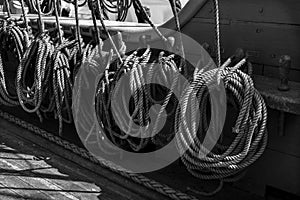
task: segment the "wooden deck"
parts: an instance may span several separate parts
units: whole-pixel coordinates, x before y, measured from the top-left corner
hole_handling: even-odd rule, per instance
[[[75,199],[82,200],[92,200],[96,199],[107,200],[148,200],[152,199],[167,200],[166,196],[144,187],[124,177],[85,159],[70,151],[39,136],[5,120],[0,117],[0,200],[13,199],[48,200],[48,199],[63,200]]]
[[[22,138],[14,133],[28,134],[28,132],[21,128],[13,125],[0,118],[0,200],[13,199],[48,200],[48,199],[63,200],[96,200],[133,199],[143,199],[138,195],[124,189],[122,186],[115,184],[85,168],[71,161],[53,153],[48,149],[51,145],[44,148],[40,146]],[[40,145],[43,145],[42,140]]]
[[[91,178],[90,173],[87,173],[79,167],[72,164],[58,156],[49,153],[42,148],[26,141],[14,137],[10,130],[2,129],[0,135],[0,199],[36,199],[43,200],[50,199],[71,200],[87,199],[92,200],[100,199],[102,195],[102,190]]]

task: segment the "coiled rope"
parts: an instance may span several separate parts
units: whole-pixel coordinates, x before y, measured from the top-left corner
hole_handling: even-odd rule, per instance
[[[213,0],[214,4],[215,23],[215,36],[216,50],[217,66],[220,67],[221,65],[221,50],[220,33],[220,18],[219,1],[217,0]]]
[[[184,118],[190,97],[188,94],[182,99],[183,109],[176,118],[177,141],[179,149],[183,149],[187,142],[193,137],[192,144],[182,158],[183,162],[194,176],[204,179],[227,179],[240,172],[255,161],[263,152],[266,146],[267,136],[265,128],[267,115],[264,101],[254,87],[251,78],[238,69],[246,60],[242,60],[237,66],[228,67],[228,61],[224,66],[218,69],[195,74],[191,89],[187,94],[197,91],[197,95],[200,100],[200,111],[204,112],[209,104],[207,86],[213,81],[216,73],[223,80],[228,93],[232,95],[237,103],[240,110],[234,130],[235,138],[229,146],[219,144],[217,149],[210,152],[201,145],[201,133],[205,132],[209,120],[204,116],[200,122],[201,130],[190,130],[185,126],[179,126],[187,123]],[[71,74],[73,70],[69,63],[69,58],[76,54],[75,46],[81,48],[80,42],[66,40],[65,44],[61,41],[58,45],[54,45],[47,32],[39,34],[26,52],[18,68],[17,81],[17,91],[20,104],[26,112],[37,112],[38,116],[45,98],[54,94],[57,114],[61,124],[64,119],[62,112],[66,112],[68,117],[65,121],[70,122],[71,118],[70,111],[70,96],[72,85]],[[148,48],[141,56],[139,51],[133,53],[126,58],[122,58],[115,46],[114,51],[122,65],[114,69],[108,59],[106,72],[99,84],[97,96],[97,110],[103,115],[98,117],[106,127],[112,138],[116,138],[126,141],[130,148],[136,151],[140,151],[150,143],[148,139],[135,141],[125,133],[115,130],[109,119],[111,115],[108,104],[111,98],[111,91],[120,89],[115,84],[121,75],[126,74],[130,76],[130,88],[134,95],[134,111],[130,118],[135,115],[139,124],[146,125],[149,117],[147,111],[152,99],[150,90],[139,90],[145,81],[145,77],[155,77],[150,69],[146,76],[140,71],[150,59],[151,53]],[[174,63],[172,55],[161,55],[156,61],[151,63],[150,68],[155,62],[160,64],[163,77],[168,68],[176,72],[178,64]],[[172,96],[173,85],[176,85],[176,79],[170,82],[172,87],[162,104],[162,108],[157,116],[166,108]],[[220,34],[218,30],[217,39],[218,48],[217,57],[219,66],[221,65]],[[84,61],[92,52],[92,45],[88,45],[83,54]],[[168,41],[158,30],[148,17],[149,22],[164,41]],[[161,143],[162,138],[158,139],[153,137],[152,142],[157,146]],[[1,85],[5,85],[4,70],[1,70]],[[101,12],[98,7],[102,25],[107,33]],[[163,138],[168,141],[172,135],[165,132]],[[219,30],[219,14],[216,14],[217,24],[215,29]],[[28,61],[28,58],[37,55],[35,62]],[[144,10],[139,1],[135,0],[142,11]],[[39,16],[42,15],[37,2]],[[27,74],[33,74],[33,78],[28,78]],[[195,113],[199,108],[191,107]],[[49,88],[49,80],[53,88]],[[216,2],[216,12],[219,6]],[[192,112],[192,118],[197,115]],[[48,106],[54,108],[52,103]],[[200,155],[203,154],[208,154],[204,157]],[[98,42],[101,39],[98,34]],[[164,81],[170,81],[159,77]],[[100,6],[99,0],[96,5]],[[54,69],[50,68],[53,63]],[[104,116],[108,119],[103,121]],[[53,76],[53,81],[49,77]],[[60,124],[60,134],[62,129]],[[125,128],[130,130],[130,126]],[[102,52],[95,49],[98,53]]]
[[[75,69],[81,65],[82,54],[82,50],[78,16],[78,4],[77,0],[75,0],[74,3],[76,15],[76,31],[75,40],[66,39],[61,35],[59,35],[59,42],[56,47],[51,58],[51,64],[53,67],[52,86],[55,99],[56,109],[56,114],[58,118],[59,124],[59,135],[62,135],[63,126],[63,122],[70,123],[72,122],[72,113],[71,106],[72,102],[71,100],[72,94],[73,82],[75,75]],[[58,8],[59,7],[55,6],[55,13],[57,24],[58,32],[60,32],[60,24]]]
[[[135,151],[140,151],[149,146],[150,142],[158,148],[169,142],[173,135],[171,127],[173,125],[166,126],[155,136],[163,111],[166,109],[168,113],[168,117],[172,116],[169,103],[170,99],[174,102],[174,97],[172,95],[176,85],[179,73],[173,73],[178,71],[177,64],[173,61],[174,55],[163,56],[164,52],[152,56],[152,61],[149,62],[152,52],[148,47],[143,54],[138,50],[127,56],[124,60],[122,65],[118,68],[110,69],[108,66],[108,72],[109,76],[103,76],[97,87],[96,102],[96,111],[98,120],[100,124],[104,124],[106,131],[110,136],[110,139],[117,145]],[[151,130],[152,138],[140,138],[143,129],[138,130],[133,128],[133,123],[137,123],[141,126],[146,126],[149,122],[149,110],[151,106],[157,103],[157,91],[152,91],[152,97],[150,90],[144,88],[146,80],[144,77],[156,79],[157,84],[158,83],[165,80],[165,83],[160,85],[169,85],[171,89],[168,91],[162,91],[168,94],[163,97],[164,100],[160,102],[162,107],[157,114],[153,129]],[[113,93],[117,93],[122,92],[119,85],[116,84],[119,80],[121,76],[129,76],[129,85],[123,87],[129,87],[133,96],[133,113],[127,113],[131,109],[127,107],[126,101],[123,97],[123,107],[128,108],[124,113],[120,107],[117,106],[118,113],[115,114],[119,119],[119,124],[130,123],[119,128],[115,123],[113,119],[110,102],[112,98]],[[153,23],[150,18],[147,18],[152,27],[162,40],[162,41],[170,46],[169,41],[157,28]],[[146,14],[142,5],[139,0],[134,0],[134,4],[138,6],[138,7],[145,16]],[[168,80],[166,73],[172,73],[177,74],[170,80]],[[143,74],[145,68],[150,68],[149,69],[147,74]],[[135,135],[131,134],[136,131]],[[170,117],[168,121],[172,121]]]
[[[18,99],[16,95],[15,83],[10,81],[11,79],[7,80],[6,73],[8,67],[11,68],[7,62],[9,62],[9,52],[11,52],[13,56],[18,65],[25,51],[29,47],[31,37],[28,31],[28,25],[26,22],[26,17],[24,14],[25,25],[26,29],[22,28],[13,21],[10,17],[11,15],[8,1],[6,0],[6,4],[8,13],[8,19],[1,21],[0,34],[1,47],[0,48],[0,103],[7,106],[14,106],[19,105]]]
[[[23,109],[27,112],[32,113],[36,112],[41,120],[40,110],[39,110],[46,93],[42,91],[46,89],[48,85],[49,75],[51,66],[49,64],[51,56],[54,50],[54,45],[48,33],[44,32],[37,35],[34,39],[29,47],[26,51],[18,67],[17,78],[17,91],[19,102]]]
[[[152,144],[159,148],[168,142],[169,142],[173,135],[172,125],[165,126],[157,135],[154,135],[157,131],[159,121],[163,110],[167,109],[168,119],[170,122],[175,112],[172,112],[172,107],[168,100],[171,99],[174,101],[174,97],[171,92],[168,93],[168,90],[163,90],[163,94],[167,92],[168,95],[162,94],[162,96],[156,95],[156,88],[153,86],[145,87],[146,79],[151,79],[155,78],[157,84],[166,85],[172,85],[173,79],[168,79],[165,75],[165,73],[169,73],[170,70],[178,71],[176,64],[172,61],[173,56],[161,56],[155,59],[156,56],[152,56],[150,64],[149,61],[152,53],[149,48],[144,52],[139,50],[134,52],[126,57],[122,65],[117,69],[111,69],[107,72],[108,76],[103,75],[97,87],[96,100],[96,112],[99,123],[103,124],[112,141],[117,145],[135,151],[140,151]],[[133,128],[133,122],[141,126],[149,126],[149,110],[151,106],[158,103],[159,101],[163,108],[157,113],[158,117],[154,123],[154,126],[152,130],[146,128],[146,131],[151,131],[149,136],[153,136],[154,137],[146,138],[140,138],[141,134],[146,134],[140,131],[145,129]],[[116,106],[116,111],[115,115],[118,119],[114,120],[111,108],[111,102],[114,94],[121,94],[123,103],[120,106],[117,102]],[[132,103],[128,105],[128,99],[125,99],[124,94],[126,88],[130,88],[133,98]],[[124,84],[118,84],[119,78],[127,76],[129,81],[128,85]],[[119,121],[120,128],[117,125],[115,120]],[[166,83],[161,83],[163,80]],[[138,55],[142,52],[142,55]]]
[[[267,110],[263,99],[259,93],[254,87],[253,82],[249,75],[248,75],[237,69],[245,63],[245,58],[234,67],[226,67],[230,62],[230,58],[221,69],[216,69],[197,74],[190,88],[182,100],[182,105],[181,115],[178,114],[176,119],[177,135],[177,142],[180,150],[188,147],[188,151],[183,155],[182,160],[191,174],[202,179],[226,179],[240,172],[259,158],[265,149],[267,141],[267,133],[266,129],[267,115]],[[202,144],[202,136],[207,130],[209,122],[204,115],[209,102],[209,96],[207,86],[215,82],[216,73],[221,72],[220,77],[224,82],[227,93],[232,95],[235,101],[238,105],[239,113],[234,127],[232,133],[234,138],[230,145],[222,145],[222,148],[216,148],[209,152]],[[203,114],[199,126],[199,130],[191,130],[182,124],[186,124],[185,117],[187,109],[193,110],[191,119],[199,109]],[[200,108],[192,107],[196,104],[188,104],[193,93],[196,94],[199,101]],[[185,146],[189,142],[191,142],[189,147]]]
[[[16,79],[16,86],[18,98],[19,102],[21,106],[26,112],[33,113],[37,113],[37,114],[42,122],[42,116],[40,112],[40,108],[45,97],[45,92],[42,91],[47,89],[47,84],[50,76],[49,71],[49,63],[51,55],[54,49],[54,45],[48,32],[45,32],[44,28],[43,19],[42,19],[39,1],[37,0],[37,7],[40,25],[39,28],[39,32],[33,40],[30,46],[26,50],[24,54],[18,67]]]

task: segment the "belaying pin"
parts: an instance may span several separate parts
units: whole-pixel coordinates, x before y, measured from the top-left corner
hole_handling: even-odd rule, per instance
[[[280,84],[278,87],[278,90],[283,91],[288,91],[290,88],[288,84],[288,75],[290,70],[291,64],[291,57],[287,55],[284,55],[280,57],[279,62],[280,63],[279,70]]]

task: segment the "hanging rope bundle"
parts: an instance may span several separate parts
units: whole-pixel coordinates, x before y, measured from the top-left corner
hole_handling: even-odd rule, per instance
[[[96,0],[88,0],[88,5],[91,12],[94,30],[93,28],[93,35],[92,39],[86,46],[84,50],[83,55],[82,61],[84,62],[88,62],[91,60],[87,59],[92,55],[96,54],[100,56],[100,59],[102,59],[103,54],[107,54],[107,52],[104,52],[102,48],[103,44],[102,38],[101,38],[100,34],[100,30],[97,24],[97,18],[100,18],[100,14],[103,18],[103,12],[99,12],[101,11],[101,2]],[[104,26],[105,28],[105,25],[102,18],[101,17],[101,22]],[[110,35],[106,29],[104,30],[108,33],[109,37]]]
[[[254,88],[252,78],[238,69],[241,66],[245,63],[245,58],[234,67],[227,67],[231,60],[229,59],[221,69],[216,69],[197,74],[190,88],[191,91],[187,91],[182,101],[181,114],[176,117],[177,136],[177,141],[179,149],[189,149],[183,156],[182,160],[190,173],[199,178],[204,179],[224,179],[233,176],[244,169],[258,159],[262,154],[266,146],[267,140],[266,124],[267,118],[267,111],[266,106],[259,92]],[[226,92],[232,96],[238,107],[239,111],[237,119],[232,133],[234,138],[228,146],[220,144],[210,152],[202,145],[203,135],[207,130],[209,123],[206,110],[209,103],[209,96],[207,86],[213,83],[215,79],[216,73],[220,73],[220,80],[224,81]],[[194,120],[195,112],[200,112],[203,114],[199,123],[199,130],[192,130],[182,124],[190,123],[186,121],[186,111],[189,109],[193,111],[190,117]],[[191,94],[196,93],[200,108],[195,107],[191,102]],[[192,144],[187,147],[186,144]]]
[[[15,83],[11,82],[12,78],[6,78],[7,74],[6,72],[13,68],[10,63],[13,59],[17,65],[20,61],[26,50],[30,44],[30,39],[31,37],[28,31],[28,26],[25,15],[24,17],[25,21],[25,29],[21,27],[9,17],[8,19],[1,21],[0,30],[0,40],[1,44],[0,51],[0,103],[9,106],[14,106],[19,104],[15,89]],[[10,11],[8,1],[6,1],[7,8],[8,12],[8,16],[10,16]],[[23,1],[20,2],[23,3]]]
[[[140,49],[125,57],[123,63],[119,68],[115,68],[108,66],[106,73],[103,75],[98,84],[96,96],[96,110],[98,122],[103,125],[110,139],[117,145],[130,151],[143,151],[147,147],[151,146],[155,148],[161,148],[171,140],[174,135],[172,120],[175,116],[175,110],[177,101],[176,97],[172,94],[177,82],[174,80],[174,76],[168,76],[167,73],[178,74],[178,69],[176,64],[173,60],[174,54],[164,56],[164,52],[160,52],[160,56],[152,54],[151,50],[148,47],[144,52]],[[150,109],[154,104],[160,104],[161,108],[156,113],[157,118],[153,122],[153,126],[149,126],[151,120],[149,115]],[[122,96],[122,104],[115,103],[113,112],[111,103],[114,94],[118,94]],[[164,109],[167,114],[166,118],[167,123],[158,131],[158,125],[163,116]],[[130,88],[132,96],[127,100],[125,96],[126,88]],[[118,83],[121,77],[127,79],[128,83]],[[140,138],[146,131],[149,137],[145,138]],[[145,84],[152,82],[157,84]],[[140,127],[135,127],[136,124]]]
[[[55,70],[53,62],[53,56],[56,52],[55,49],[57,45],[57,35],[60,40],[61,33],[60,31],[56,32],[45,31],[42,17],[42,13],[40,8],[39,1],[37,1],[37,7],[39,18],[40,25],[39,27],[40,29],[38,34],[36,35],[28,49],[26,51],[18,67],[16,82],[17,86],[17,93],[19,102],[21,106],[26,112],[33,113],[37,113],[37,114],[42,122],[42,118],[41,111],[44,113],[49,112],[53,112],[55,107],[54,100],[54,91],[51,85],[55,81],[51,79],[51,75],[55,73]],[[60,58],[59,57],[56,61],[60,63],[70,62],[68,60]],[[55,37],[52,37],[54,32]],[[51,4],[54,6],[57,4]]]
[[[74,68],[69,61],[70,55],[70,50],[76,45],[76,41],[66,41],[56,47],[51,59],[51,62],[54,68],[53,71],[52,81],[56,107],[55,111],[59,121],[59,133],[61,136],[62,132],[63,122],[72,123],[71,101],[72,93],[72,77],[71,73],[73,72]]]
[[[62,135],[63,122],[70,123],[72,122],[72,113],[71,108],[72,100],[71,102],[73,84],[75,73],[76,68],[81,65],[82,51],[81,43],[81,39],[79,31],[78,16],[78,4],[77,0],[75,0],[76,22],[76,31],[75,39],[68,39],[64,38],[61,31],[57,1],[54,1],[54,9],[56,18],[58,33],[58,42],[55,47],[55,49],[51,57],[51,65],[53,66],[52,81],[52,88],[54,96],[55,104],[55,113],[59,121],[59,135]]]
[[[44,32],[37,35],[34,39],[29,47],[26,51],[18,67],[16,84],[17,82],[17,91],[18,97],[20,104],[25,111],[31,113],[36,112],[41,118],[40,112],[40,108],[42,103],[46,96],[45,90],[47,90],[51,68],[49,64],[52,54],[54,50],[54,45],[48,33]]]
[[[39,1],[37,1],[40,26],[40,32],[33,40],[30,46],[26,50],[24,54],[18,67],[16,79],[16,88],[19,102],[22,107],[26,112],[33,113],[37,113],[41,121],[42,119],[40,108],[45,95],[43,91],[47,85],[49,76],[48,70],[49,66],[48,64],[52,53],[54,49],[53,44],[49,35],[48,32],[45,32],[40,9]]]
[[[103,125],[109,137],[115,144],[132,151],[143,151],[148,146],[152,144],[155,148],[159,148],[169,142],[173,135],[172,130],[173,125],[169,124],[163,127],[162,130],[158,130],[158,125],[165,109],[167,112],[167,121],[171,121],[172,115],[176,113],[172,108],[171,103],[177,102],[172,93],[177,83],[177,77],[171,76],[173,79],[169,79],[167,73],[170,73],[179,75],[177,65],[174,61],[174,55],[163,55],[162,51],[159,57],[157,52],[153,54],[149,48],[144,51],[140,50],[134,52],[123,59],[119,67],[108,63],[106,70],[97,88],[96,101],[96,110],[98,122]],[[118,112],[116,114],[120,127],[114,121],[111,104],[113,90],[117,94],[123,92],[123,104],[117,107]],[[149,127],[150,120],[149,115],[150,107],[156,104],[160,104],[161,108],[157,113],[157,117],[153,124],[152,131]],[[162,34],[152,22],[150,18],[147,20],[166,45],[170,45],[168,40]],[[124,92],[128,86],[133,96],[130,100],[129,108],[126,101],[130,99],[124,99]],[[119,78],[126,76],[129,78],[128,85],[124,84],[118,85]],[[145,78],[156,79],[156,86],[150,86],[145,89],[145,83],[151,81]],[[152,134],[147,138],[139,138],[145,131]],[[143,7],[139,1],[133,1],[142,9],[141,12],[145,14]],[[119,59],[118,51],[110,38],[114,51]],[[170,86],[167,88],[157,87],[162,80],[166,83],[160,85]],[[105,29],[105,25],[100,15],[100,20],[103,28]],[[145,128],[134,128],[134,124],[138,125]],[[130,123],[126,125],[123,124],[128,122]],[[143,71],[147,68],[147,72]],[[133,131],[135,135],[132,135]]]
[[[80,3],[79,4],[78,0],[73,0],[75,1],[68,1],[68,2],[73,4],[75,9],[75,18],[76,24],[75,29],[73,26],[72,28],[73,32],[73,36],[67,39],[67,40],[71,42],[69,48],[69,56],[68,54],[70,64],[75,67],[72,67],[71,75],[72,81],[73,81],[77,71],[80,66],[81,66],[83,57],[83,49],[84,45],[83,40],[80,34],[79,17],[78,8],[84,6],[87,2],[87,0],[84,1]],[[55,14],[56,18],[57,24],[58,26],[60,24],[59,19],[60,12],[58,12],[59,7],[57,5],[56,8]],[[62,43],[62,39],[60,39],[60,43]],[[59,37],[62,38],[61,34]],[[59,28],[60,30],[60,25]]]

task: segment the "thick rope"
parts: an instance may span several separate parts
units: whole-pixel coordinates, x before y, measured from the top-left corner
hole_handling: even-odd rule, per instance
[[[215,35],[216,49],[217,65],[219,68],[221,65],[221,50],[220,33],[220,18],[219,14],[220,16],[219,4],[218,0],[213,0],[214,2],[215,10],[214,8],[215,18]]]
[[[267,119],[267,111],[266,106],[259,92],[254,88],[252,80],[248,75],[237,69],[242,65],[240,63],[231,68],[229,67],[221,69],[221,79],[224,81],[226,90],[230,94],[232,94],[236,102],[238,102],[239,113],[233,132],[235,138],[229,146],[223,146],[221,155],[214,149],[210,152],[202,145],[201,134],[207,130],[208,122],[205,115],[209,96],[208,95],[207,86],[213,84],[215,80],[216,74],[220,72],[220,68],[197,74],[192,86],[182,100],[182,108],[176,118],[177,135],[177,141],[179,150],[188,149],[188,150],[181,159],[191,174],[202,179],[225,179],[234,175],[240,172],[259,158],[265,150],[267,139],[266,123]],[[190,103],[193,99],[192,94],[197,93],[197,99],[200,99],[200,109],[203,114],[199,123],[199,130],[189,128],[183,124],[189,124],[185,118],[187,108],[192,110],[192,121],[196,120],[195,117],[198,110],[195,105]],[[246,61],[240,61],[244,64]],[[186,144],[192,144],[187,147]]]
[[[19,105],[18,99],[16,95],[9,93],[14,90],[15,94],[15,83],[12,83],[7,80],[6,73],[5,71],[12,66],[7,66],[7,62],[8,52],[12,52],[12,56],[14,56],[17,63],[19,63],[25,51],[28,47],[30,43],[30,34],[25,29],[21,28],[14,23],[10,18],[9,18],[1,22],[0,35],[0,40],[2,44],[0,51],[0,103],[9,106],[14,106]],[[6,5],[8,10],[10,10],[9,5],[7,0]]]
[[[101,23],[103,29],[107,35],[110,42],[112,46],[112,48],[114,51],[120,63],[122,63],[122,59],[118,49],[117,48],[113,40],[112,39],[111,35],[108,30],[105,24],[103,19],[103,15],[101,7],[100,0],[96,0],[97,10],[98,11],[100,16],[99,15],[99,19]]]

